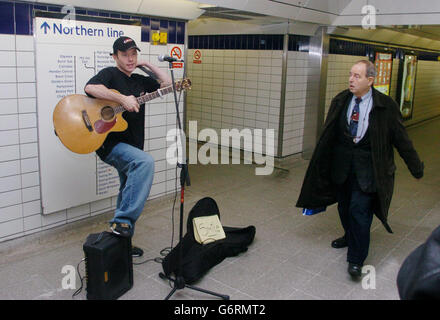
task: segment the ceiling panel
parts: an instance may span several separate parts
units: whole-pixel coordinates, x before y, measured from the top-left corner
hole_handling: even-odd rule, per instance
[[[44,0],[32,1],[26,0],[24,1],[32,2],[45,3],[61,5],[68,5],[76,7],[99,9],[111,11],[124,12],[136,13],[142,0],[126,0],[122,1],[118,0]]]
[[[274,3],[274,5],[281,4],[285,4],[290,6],[299,8],[303,7],[305,8],[335,15],[339,15],[352,0],[329,0],[325,1],[319,0],[267,0]]]
[[[339,27],[332,31],[331,34],[355,39],[366,40],[385,44],[419,48],[427,50],[438,50],[440,47],[440,37],[436,40],[431,39],[412,34],[408,26],[395,26],[394,28],[388,27],[382,27],[370,30],[365,30],[357,26],[353,26],[351,27]],[[434,26],[430,26],[434,37],[434,32],[440,32],[440,27]]]
[[[187,20],[195,19],[203,13],[204,11],[198,8],[199,4],[195,2],[187,0],[40,0],[36,1],[26,0],[25,1],[36,3],[35,2],[63,5],[67,4],[71,6],[104,10],[109,11],[124,12],[136,14],[137,13],[147,15],[182,19]]]
[[[204,11],[201,9],[199,9],[199,4],[195,2],[191,1],[183,0],[142,0],[137,13],[148,15],[153,15],[165,17],[185,19],[186,20],[191,20],[195,19],[201,15]]]

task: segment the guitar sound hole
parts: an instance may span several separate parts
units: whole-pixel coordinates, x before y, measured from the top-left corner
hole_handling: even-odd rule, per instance
[[[101,116],[104,121],[110,121],[114,118],[115,114],[115,112],[113,108],[109,106],[106,106],[101,109]]]

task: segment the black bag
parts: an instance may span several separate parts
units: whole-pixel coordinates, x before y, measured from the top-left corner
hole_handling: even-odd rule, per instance
[[[187,232],[183,238],[163,260],[162,265],[165,275],[169,276],[172,273],[176,274],[179,267],[179,255],[180,247],[182,247],[182,275],[186,284],[192,284],[198,280],[214,266],[220,263],[227,257],[235,256],[243,252],[247,251],[248,247],[252,242],[254,238],[256,230],[254,226],[249,226],[245,228],[238,228],[222,226],[227,238],[207,244],[202,245],[195,240],[193,230],[193,219],[197,217],[206,216],[210,216],[216,214],[220,217],[219,209],[216,203],[212,198],[207,197],[198,201],[189,213],[187,223]]]
[[[402,300],[440,299],[440,226],[438,226],[424,243],[411,252],[409,256],[404,261],[398,273],[397,280],[397,284],[399,295]]]

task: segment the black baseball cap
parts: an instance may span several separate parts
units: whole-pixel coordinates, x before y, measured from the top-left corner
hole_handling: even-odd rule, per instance
[[[134,48],[140,51],[135,42],[132,38],[126,36],[122,36],[115,40],[115,41],[113,45],[113,54],[116,54],[118,50],[124,52],[130,49]]]

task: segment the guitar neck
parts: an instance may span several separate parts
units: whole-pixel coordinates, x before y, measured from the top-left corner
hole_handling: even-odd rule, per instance
[[[139,105],[143,104],[147,102],[160,97],[169,93],[173,92],[173,86],[171,85],[157,90],[153,92],[149,93],[146,94],[136,98]],[[125,108],[122,106],[118,106],[114,108],[114,109],[116,113],[120,113],[125,111]]]

